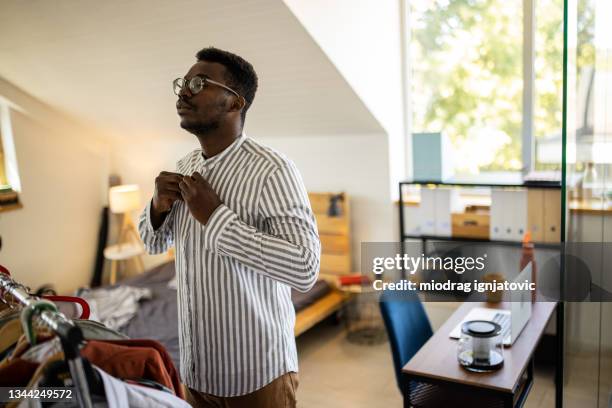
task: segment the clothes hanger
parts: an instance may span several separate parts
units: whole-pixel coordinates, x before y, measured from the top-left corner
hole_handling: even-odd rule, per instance
[[[85,319],[85,320],[89,319],[90,313],[90,307],[88,303],[85,299],[78,297],[70,296],[50,295],[46,295],[41,298],[49,300],[53,302],[62,302],[75,303],[81,306],[81,315],[77,319]]]
[[[57,307],[54,303],[50,301],[45,299],[41,299],[36,301],[22,309],[20,317],[24,333],[28,342],[32,345],[36,345],[36,337],[32,325],[32,317],[41,313],[46,310],[56,312],[58,311]]]
[[[26,338],[32,346],[36,341],[32,325],[32,319],[34,315],[38,316],[60,339],[66,363],[68,364],[72,379],[75,385],[76,397],[79,405],[88,408],[93,407],[88,388],[86,374],[83,368],[83,361],[80,355],[80,345],[84,341],[81,329],[59,312],[56,305],[49,300],[38,298],[29,294],[29,289],[9,278],[0,276],[0,282],[5,289],[17,299],[24,307],[20,314],[20,320]],[[0,273],[9,276],[8,270],[0,265]],[[1,299],[8,302],[3,295]]]
[[[3,273],[9,276],[11,276],[11,275],[8,269],[7,270],[4,266],[0,265],[0,273]]]

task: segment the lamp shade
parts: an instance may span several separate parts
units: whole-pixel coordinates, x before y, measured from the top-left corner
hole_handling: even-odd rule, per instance
[[[111,187],[109,191],[109,203],[111,212],[116,213],[124,213],[139,209],[140,207],[140,191],[138,185],[121,185],[119,186]]]

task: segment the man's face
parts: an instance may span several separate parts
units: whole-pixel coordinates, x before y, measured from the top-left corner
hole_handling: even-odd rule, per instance
[[[180,125],[183,129],[195,134],[202,134],[218,128],[221,121],[231,106],[231,99],[233,95],[221,87],[214,85],[206,84],[204,88],[194,96],[186,85],[180,93],[176,105],[178,114],[181,120]],[[224,66],[218,63],[202,61],[199,61],[191,67],[185,76],[187,81],[196,76],[204,76],[213,80],[224,84],[226,83],[225,74],[226,70]]]

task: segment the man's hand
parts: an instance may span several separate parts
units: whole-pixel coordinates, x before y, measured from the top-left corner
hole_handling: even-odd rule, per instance
[[[198,172],[194,172],[191,176],[185,176],[179,184],[180,192],[183,199],[187,205],[193,217],[201,223],[205,225],[216,208],[222,203],[220,199],[209,183]]]
[[[182,174],[163,171],[155,178],[155,190],[151,205],[151,211],[150,213],[151,221],[154,231],[162,225],[174,202],[182,199],[178,185],[182,179]]]
[[[153,211],[157,214],[161,214],[169,211],[176,200],[181,200],[182,198],[180,192],[179,184],[183,178],[182,174],[163,171],[155,178],[155,190],[152,202]]]

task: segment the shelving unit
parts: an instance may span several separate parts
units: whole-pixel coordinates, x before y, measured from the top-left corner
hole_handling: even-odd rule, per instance
[[[443,241],[474,242],[489,243],[498,245],[521,246],[520,240],[511,240],[484,238],[476,238],[429,234],[412,234],[407,232],[405,226],[405,187],[410,186],[456,188],[521,189],[527,189],[531,188],[541,190],[547,190],[551,189],[558,190],[562,189],[560,183],[547,182],[539,183],[506,182],[494,183],[479,183],[457,180],[450,180],[445,182],[427,181],[404,181],[399,183],[399,202],[400,242],[404,242],[408,239],[420,239],[424,250],[428,241]],[[537,242],[537,246],[554,248],[560,245],[556,242]],[[413,201],[410,205],[416,205]]]

